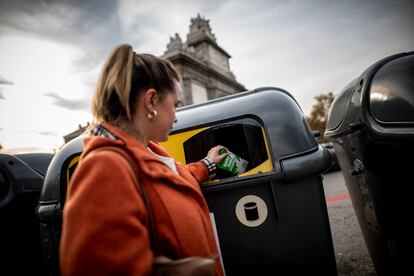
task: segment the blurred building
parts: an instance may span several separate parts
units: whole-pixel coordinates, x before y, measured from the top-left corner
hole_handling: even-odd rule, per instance
[[[86,122],[88,123],[84,126],[83,127],[80,123],[78,126],[78,129],[75,130],[70,133],[67,134],[63,136],[64,142],[65,143],[66,143],[82,134],[84,132],[85,132],[89,125],[89,122]]]
[[[222,48],[218,45],[216,37],[213,33],[208,20],[199,15],[195,18],[192,17],[189,32],[187,35],[187,39],[184,43],[177,32],[174,37],[170,37],[170,41],[167,46],[167,50],[162,57],[171,61],[180,73],[182,78],[181,84],[183,93],[182,100],[184,105],[202,102],[208,100],[247,90],[244,86],[237,81],[235,76],[230,69],[229,60],[231,56]]]

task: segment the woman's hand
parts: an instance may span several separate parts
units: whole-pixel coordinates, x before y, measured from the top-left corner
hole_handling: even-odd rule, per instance
[[[223,154],[221,154],[218,152],[222,149],[229,150],[225,147],[220,145],[214,146],[216,147],[211,148],[207,154],[206,158],[212,162],[213,162],[216,164],[220,163],[228,154],[227,152]]]

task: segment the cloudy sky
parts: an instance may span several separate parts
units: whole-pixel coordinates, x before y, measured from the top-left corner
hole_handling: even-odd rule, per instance
[[[239,82],[249,89],[265,86],[276,86],[287,90],[296,98],[306,115],[310,112],[316,95],[329,92],[336,94],[349,82],[375,61],[395,53],[414,50],[414,1],[408,0],[342,0],[290,0],[213,0],[207,1],[195,0],[155,1],[139,0],[74,0],[46,1],[0,0],[0,143],[6,151],[50,150],[61,147],[63,140],[62,136],[91,120],[90,104],[95,82],[104,59],[112,48],[121,43],[129,43],[139,52],[147,52],[157,55],[163,55],[170,37],[179,32],[184,41],[189,30],[190,19],[199,13],[208,19],[219,44],[231,55],[230,67]]]

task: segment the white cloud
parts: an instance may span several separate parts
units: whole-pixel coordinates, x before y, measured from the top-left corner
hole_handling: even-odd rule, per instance
[[[212,16],[213,24],[217,26],[212,30],[216,32],[220,44],[232,55],[231,66],[239,81],[249,88],[255,88],[261,86],[277,86],[286,89],[296,98],[307,115],[314,101],[314,96],[331,91],[337,93],[350,81],[361,73],[367,67],[379,59],[391,54],[414,49],[414,37],[412,29],[414,19],[409,19],[414,5],[408,8],[381,1],[365,1],[361,3],[356,1],[286,1],[280,2],[256,1],[247,3],[229,2]],[[241,13],[249,16],[240,17]],[[398,1],[403,4],[408,2]]]
[[[152,53],[158,55],[162,55],[165,50],[170,37],[175,33],[179,33],[184,40],[189,29],[190,19],[199,13],[204,14],[208,13],[213,14],[215,9],[222,5],[220,1],[184,0],[180,0],[172,2],[159,0],[151,1],[144,1],[124,0],[119,2],[118,16],[120,21],[121,28],[124,35],[140,51]]]
[[[84,110],[89,111],[91,103],[91,99],[90,98],[70,100],[60,96],[60,95],[56,93],[51,92],[49,93],[44,93],[45,96],[50,98],[53,100],[53,104],[69,110]]]
[[[29,147],[36,146],[43,147],[47,145],[55,148],[62,144],[63,140],[62,136],[76,128],[79,122],[86,123],[90,118],[89,113],[84,112],[68,111],[57,106],[52,105],[50,99],[43,94],[49,91],[56,91],[60,97],[75,100],[90,97],[93,91],[93,87],[87,87],[82,81],[84,74],[73,71],[72,61],[84,53],[77,49],[56,43],[38,39],[6,36],[0,39],[0,60],[4,61],[0,65],[0,72],[5,72],[9,78],[14,80],[15,85],[2,87],[7,94],[7,99],[0,101],[0,125],[4,129],[0,134],[0,140],[4,147]],[[47,136],[27,132],[27,130],[58,132],[61,136]]]

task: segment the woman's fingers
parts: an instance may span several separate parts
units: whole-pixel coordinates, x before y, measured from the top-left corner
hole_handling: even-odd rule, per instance
[[[220,150],[224,149],[227,151],[229,150],[225,147],[221,145],[217,145],[209,150],[207,157],[208,158],[213,162],[216,163],[216,164],[221,162],[228,154],[227,152],[222,154],[220,154]]]

